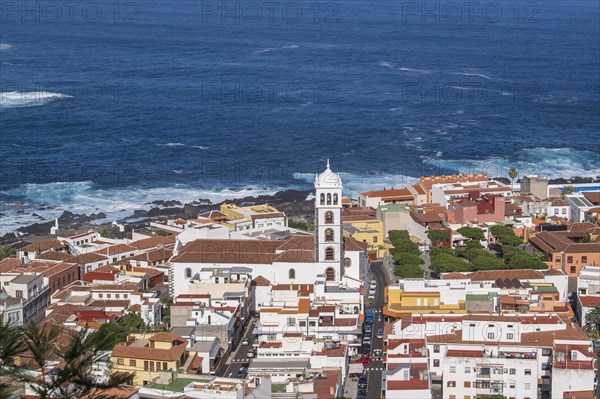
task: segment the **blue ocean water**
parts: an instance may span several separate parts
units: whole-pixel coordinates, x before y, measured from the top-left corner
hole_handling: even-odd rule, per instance
[[[600,6],[596,0],[504,1],[485,2],[357,0],[283,2],[217,1],[185,1],[16,2],[0,0],[0,195],[3,232],[30,220],[12,212],[16,200],[33,209],[45,204],[77,212],[100,210],[125,213],[152,199],[215,199],[276,191],[285,188],[310,188],[313,174],[330,158],[334,169],[341,171],[348,195],[362,189],[405,185],[421,174],[482,171],[505,176],[510,165],[523,172],[555,177],[600,175]]]

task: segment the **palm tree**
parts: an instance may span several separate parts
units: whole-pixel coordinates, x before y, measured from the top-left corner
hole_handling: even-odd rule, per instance
[[[42,399],[68,399],[79,398],[90,395],[96,398],[107,399],[111,397],[102,393],[109,389],[125,387],[131,382],[133,375],[129,373],[113,373],[109,375],[105,382],[99,382],[92,369],[94,365],[108,360],[109,355],[102,352],[98,349],[99,339],[96,332],[91,332],[85,328],[78,331],[66,330],[61,326],[47,324],[31,324],[24,329],[22,339],[27,352],[25,356],[31,361],[27,365],[40,373],[33,373],[22,368],[12,368],[12,375],[16,380],[25,383]],[[61,365],[48,372],[46,367],[56,362]]]
[[[11,246],[7,245],[0,245],[0,260],[2,260],[9,257],[14,257],[16,253],[15,249]]]
[[[9,370],[14,369],[13,360],[14,357],[25,351],[25,345],[21,339],[22,335],[22,330],[15,326],[4,320],[5,313],[0,313],[0,397],[8,397],[15,389],[14,384],[11,384],[10,374]]]
[[[511,179],[511,191],[514,191],[514,181],[518,176],[518,171],[515,167],[511,167],[508,172],[508,174]]]
[[[593,335],[600,335],[600,302],[597,302],[592,308],[585,317],[585,322],[583,328],[588,334]]]

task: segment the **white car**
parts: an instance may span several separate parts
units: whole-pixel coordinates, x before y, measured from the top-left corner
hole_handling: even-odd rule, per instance
[[[371,289],[375,289],[377,286],[377,285],[376,281],[371,281],[370,286]]]

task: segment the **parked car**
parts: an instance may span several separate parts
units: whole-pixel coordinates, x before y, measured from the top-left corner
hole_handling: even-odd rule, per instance
[[[372,332],[372,325],[368,324],[365,324],[364,329],[365,334],[371,334]]]
[[[254,350],[250,350],[249,352],[248,350],[247,356],[248,358],[252,358],[255,357],[255,353]]]
[[[374,280],[372,280],[370,284],[370,288],[372,289],[376,289],[377,285],[376,281]]]
[[[366,399],[367,395],[367,393],[365,389],[362,389],[358,391],[357,395],[357,399]]]
[[[249,345],[249,340],[247,339],[245,339],[240,343],[245,346],[248,345]]]
[[[380,339],[383,338],[383,329],[379,328],[376,333],[376,337]]]
[[[365,375],[361,375],[358,380],[358,387],[361,388],[366,388],[367,384],[367,377]]]
[[[370,356],[366,355],[363,355],[362,357],[355,360],[354,362],[357,363],[361,363],[363,364],[370,363],[371,359]]]
[[[371,337],[367,335],[368,336],[364,336],[363,339],[363,344],[367,343],[370,344],[371,344]]]

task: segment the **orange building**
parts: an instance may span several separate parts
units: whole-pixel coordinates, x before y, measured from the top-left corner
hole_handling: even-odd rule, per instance
[[[561,231],[543,231],[530,238],[530,242],[536,249],[549,255],[550,259],[547,263],[552,268],[564,270],[570,277],[574,277],[578,276],[583,266],[600,266],[600,228],[590,223],[577,223],[568,226],[567,230]]]

